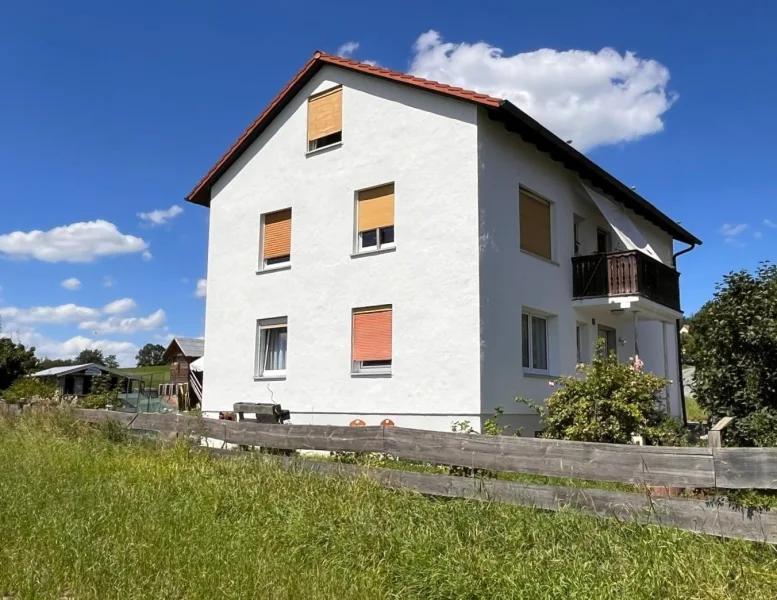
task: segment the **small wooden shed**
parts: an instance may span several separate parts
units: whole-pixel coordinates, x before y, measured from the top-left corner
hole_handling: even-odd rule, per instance
[[[177,384],[188,384],[189,380],[189,365],[204,355],[204,339],[198,338],[191,338],[175,337],[171,341],[163,356],[164,362],[170,365],[170,383]]]

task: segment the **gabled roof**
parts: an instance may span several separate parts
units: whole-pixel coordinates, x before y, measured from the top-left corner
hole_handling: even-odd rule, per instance
[[[90,368],[99,370],[103,372],[130,379],[138,380],[140,377],[128,374],[124,372],[94,363],[62,366],[49,368],[31,375],[33,377],[60,377],[80,372]]]
[[[185,356],[188,358],[198,358],[204,356],[204,339],[198,338],[194,338],[174,337],[171,341],[163,356],[164,360],[168,360],[168,355],[176,348]]]
[[[491,119],[502,122],[507,130],[519,134],[522,138],[578,174],[583,179],[665,231],[675,239],[690,244],[701,244],[701,241],[642,197],[507,100],[498,98],[356,61],[316,51],[309,61],[281,91],[186,197],[187,201],[209,207],[212,186],[269,125],[272,121],[310,79],[325,65],[331,65],[421,89],[478,105],[486,109]]]

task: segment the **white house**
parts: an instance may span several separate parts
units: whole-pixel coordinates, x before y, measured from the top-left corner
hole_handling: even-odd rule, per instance
[[[668,411],[683,416],[678,365],[677,320],[681,315],[672,241],[694,245],[702,242],[633,191],[507,101],[317,52],[186,198],[210,209],[206,330],[208,366],[202,407],[204,411],[229,410],[235,401],[280,403],[291,411],[294,423],[348,424],[357,419],[374,426],[387,419],[400,426],[449,430],[453,421],[469,420],[475,428],[501,404],[506,420],[530,435],[541,426],[526,407],[513,401],[518,396],[542,400],[552,391],[548,382],[590,358],[599,337],[624,361],[638,353],[650,370],[671,380],[666,397]]]

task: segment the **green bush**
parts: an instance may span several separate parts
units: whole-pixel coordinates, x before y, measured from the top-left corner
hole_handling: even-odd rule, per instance
[[[696,338],[694,395],[702,408],[710,415],[712,423],[726,416],[737,417],[724,434],[724,441],[736,445],[765,446],[774,444],[774,425],[777,421],[777,266],[763,263],[754,274],[744,271],[728,274],[718,286],[713,298],[694,317],[694,333]]]
[[[58,392],[56,383],[35,378],[29,377],[23,377],[18,379],[6,390],[2,391],[2,398],[7,402],[12,404],[25,401],[29,403],[36,402],[52,402],[56,401]]]
[[[667,415],[657,400],[657,394],[666,387],[666,380],[642,370],[642,363],[638,357],[625,364],[619,363],[615,355],[605,356],[601,344],[592,363],[578,366],[579,376],[562,376],[557,383],[550,382],[551,386],[560,388],[542,406],[525,399],[517,399],[535,409],[546,425],[541,435],[546,438],[593,442],[618,443],[630,443],[633,435],[643,435],[647,443],[669,445],[687,444],[687,433],[681,423]]]

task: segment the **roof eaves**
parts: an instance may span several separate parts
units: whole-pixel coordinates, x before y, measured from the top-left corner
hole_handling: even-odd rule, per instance
[[[691,245],[701,245],[703,242],[657,208],[647,200],[638,194],[573,147],[561,139],[534,119],[507,100],[502,100],[498,109],[498,120],[504,121],[503,117],[518,124],[517,133],[525,136],[542,151],[548,152],[552,157],[579,174],[581,178],[588,179],[594,185],[613,197],[618,201],[672,235],[674,239]]]

